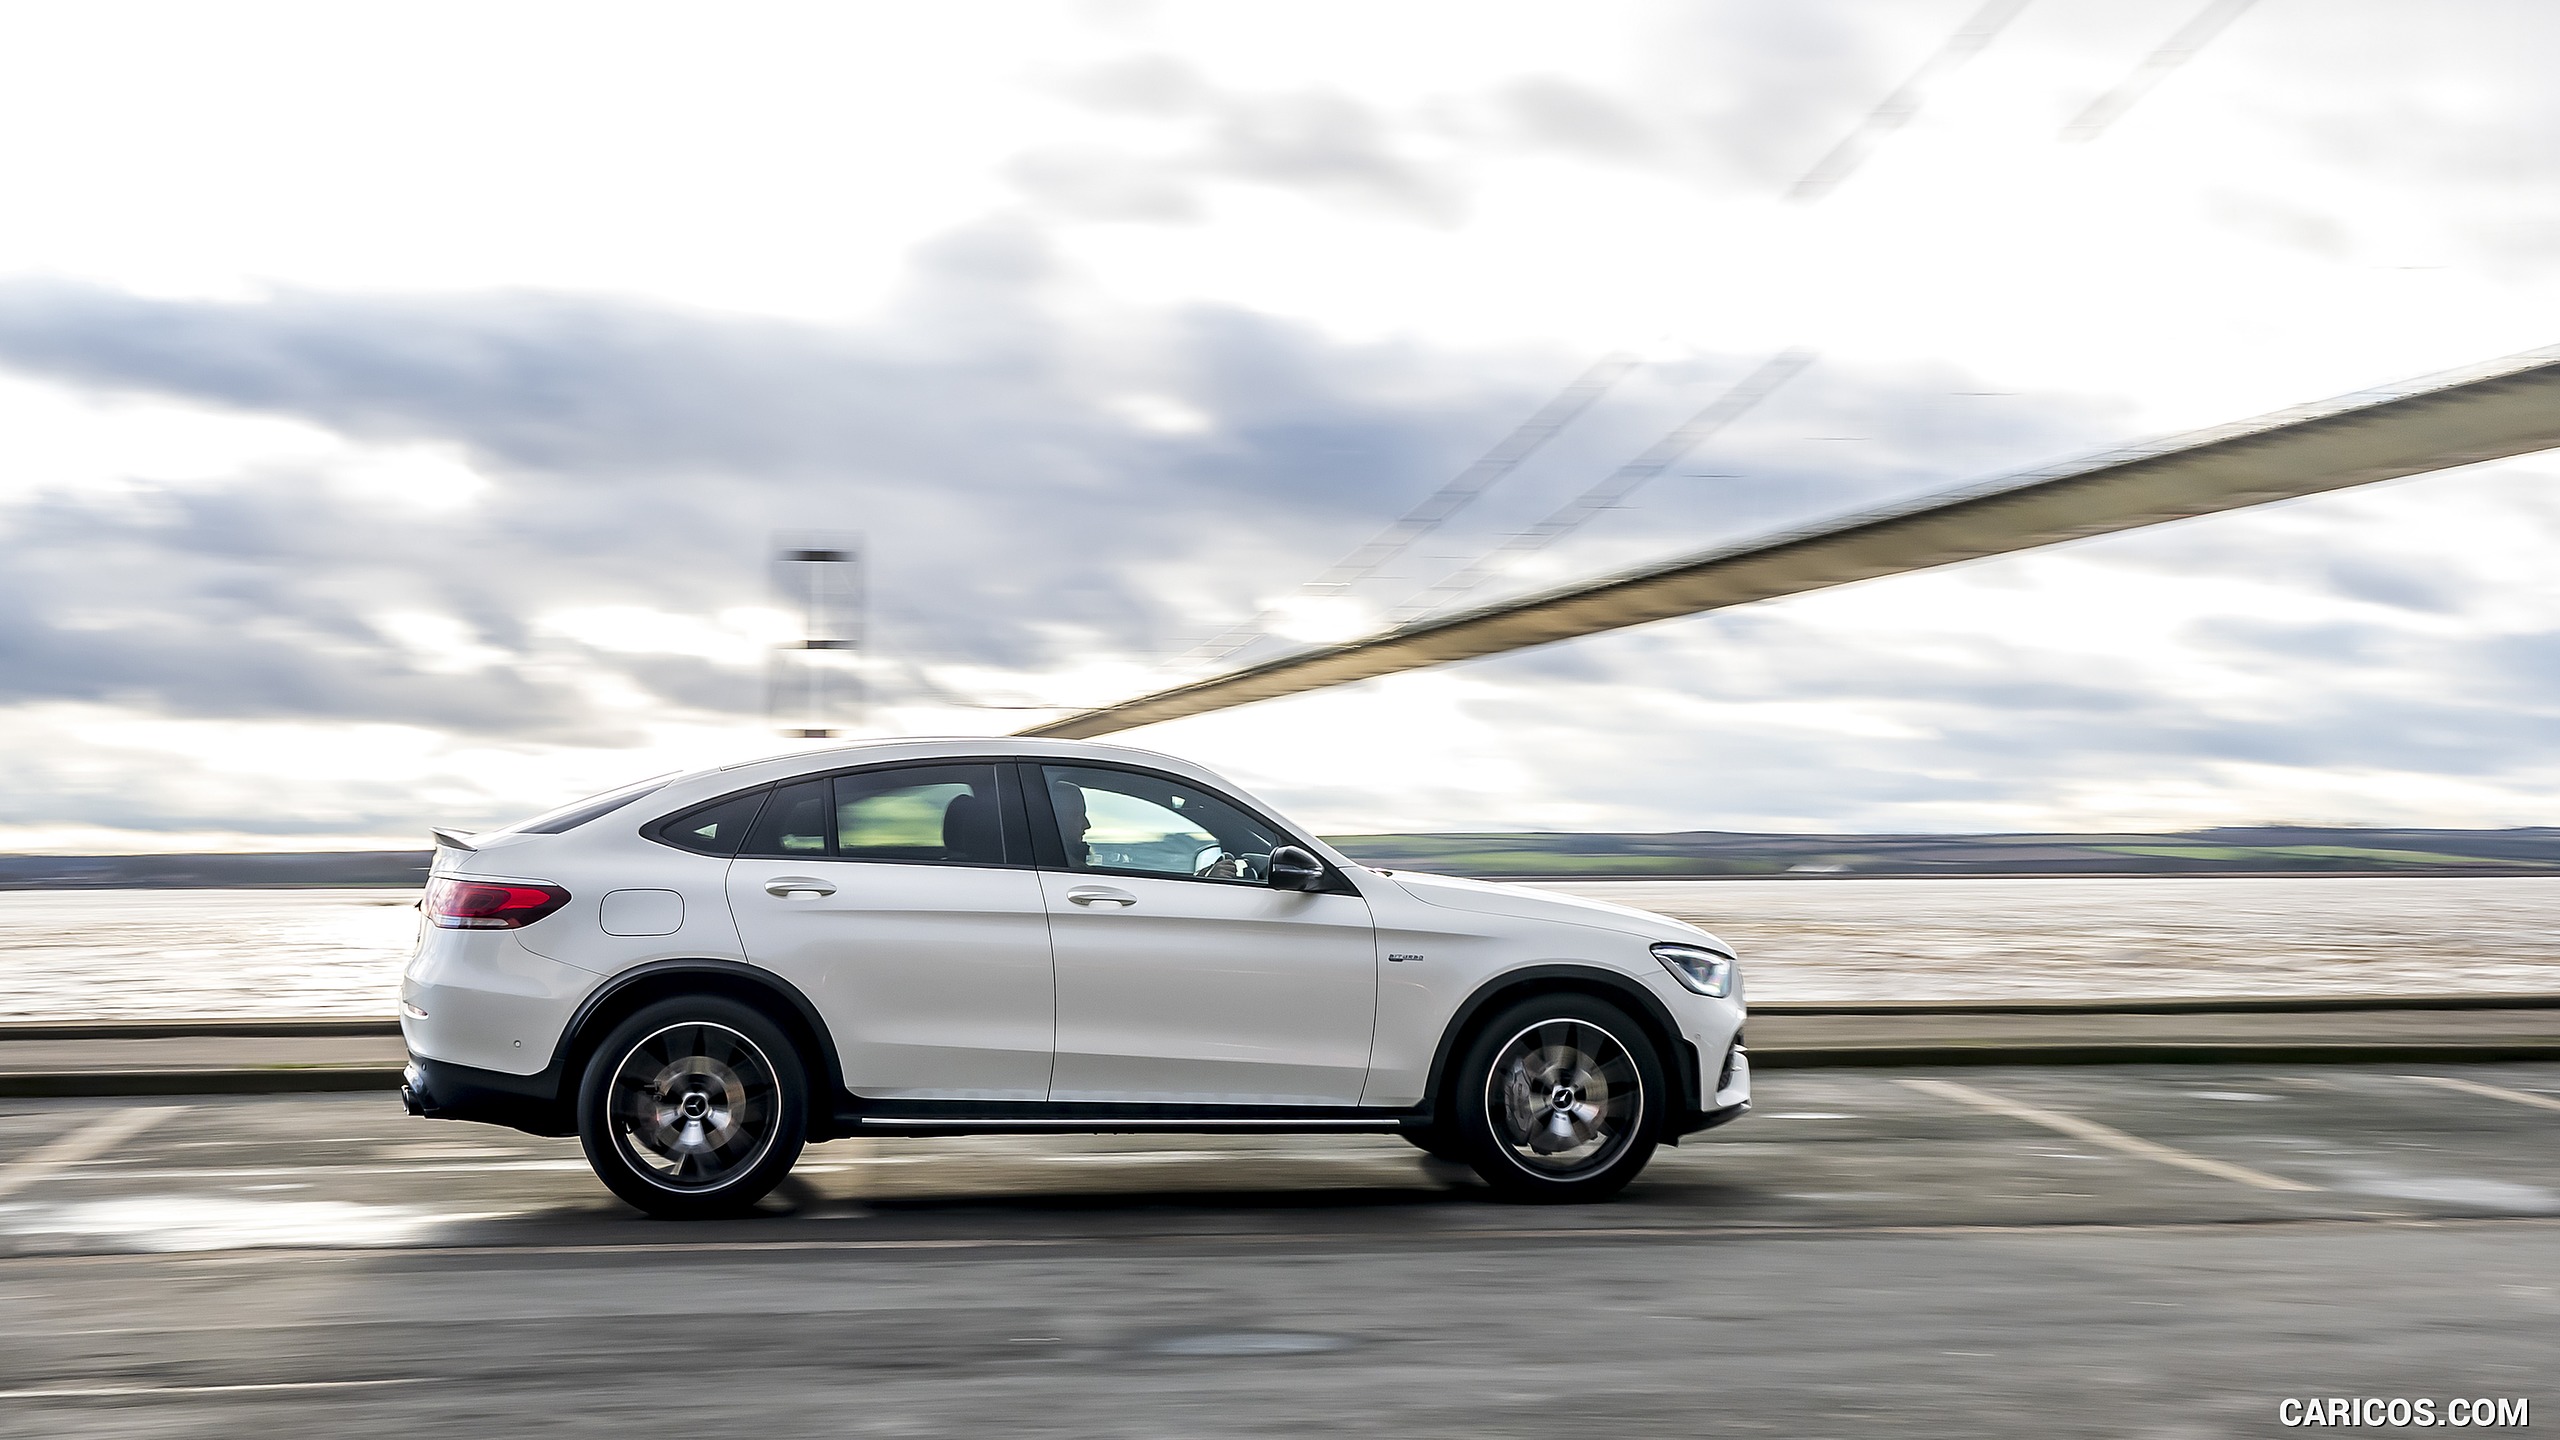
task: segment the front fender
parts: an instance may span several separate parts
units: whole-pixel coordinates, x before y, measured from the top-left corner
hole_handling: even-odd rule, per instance
[[[1483,982],[1460,1003],[1440,1037],[1427,1073],[1423,1104],[1434,1118],[1444,1113],[1462,1046],[1471,1038],[1478,1022],[1515,997],[1543,991],[1569,989],[1595,994],[1625,1005],[1645,1028],[1663,1062],[1680,1101],[1677,1110],[1683,1115],[1695,1107],[1700,1069],[1699,1054],[1663,1001],[1634,979],[1601,965],[1550,962],[1506,971]]]

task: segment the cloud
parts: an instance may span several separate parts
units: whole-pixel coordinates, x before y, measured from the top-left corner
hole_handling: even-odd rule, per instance
[[[1803,165],[1890,86],[1891,57],[1821,6],[1672,10],[1640,21],[1633,66],[1606,72],[1489,73],[1376,98],[1334,85],[1245,85],[1222,80],[1191,60],[1161,53],[1130,54],[1064,72],[1051,81],[1052,93],[1106,126],[1091,138],[1034,149],[1008,164],[1008,177],[1046,209],[1086,221],[1197,222],[1209,216],[1208,188],[1223,184],[1276,188],[1328,206],[1445,228],[1466,220],[1490,163],[1540,154],[1633,167],[1709,188],[1772,186]]]
[[[1052,211],[1088,221],[1172,223],[1202,219],[1206,210],[1198,187],[1184,167],[1168,165],[1154,159],[1095,148],[1052,148],[1036,150],[1014,158],[1006,167],[1007,176],[1030,197]]]
[[[1655,155],[1664,141],[1650,121],[1597,88],[1560,76],[1523,76],[1495,89],[1492,105],[1508,119],[1520,140],[1584,157],[1638,162]]]
[[[1464,173],[1434,130],[1338,89],[1318,86],[1262,91],[1222,89],[1191,64],[1165,55],[1139,55],[1068,73],[1054,84],[1059,96],[1100,115],[1151,122],[1144,146],[1090,144],[1037,149],[1013,160],[1007,172],[1025,191],[1053,210],[1088,220],[1189,221],[1206,214],[1203,187],[1220,183],[1260,184],[1324,202],[1444,227],[1464,218]]]
[[[99,84],[120,37],[97,27],[0,106],[57,141],[19,182],[0,295],[0,819],[339,834],[503,818],[630,768],[726,757],[760,739],[775,536],[848,531],[868,549],[874,713],[883,727],[1008,728],[1031,717],[968,704],[1111,699],[1174,679],[1158,662],[1286,593],[1462,468],[1598,353],[1670,333],[1702,350],[1647,366],[1513,477],[1314,625],[1385,609],[1566,502],[1781,345],[1818,346],[1822,363],[1697,455],[1500,586],[1544,585],[2539,340],[2555,172],[2547,6],[2260,8],[2092,146],[2051,136],[2165,33],[2136,7],[2033,6],[1830,202],[1788,210],[1779,197],[1976,7],[1656,4],[1558,15],[1537,9],[1045,11],[994,31],[968,18],[776,19],[781,47],[639,31],[602,67],[586,30],[451,26],[360,72],[301,65],[242,26],[216,27],[150,86]],[[1139,734],[1239,768],[1324,824],[1969,825],[2333,816],[2533,817],[2560,799],[2547,754],[2560,624],[2545,577],[2560,510],[2534,472],[2512,469],[2314,501],[1789,601]]]
[[[951,236],[922,254],[915,283],[871,324],[823,326],[704,314],[606,298],[514,293],[418,297],[287,291],[254,301],[170,300],[57,282],[0,283],[0,367],[124,407],[179,406],[279,419],[302,441],[209,478],[42,478],[0,512],[0,706],[86,705],[201,722],[412,726],[460,745],[637,747],[672,723],[754,725],[766,700],[760,641],[719,616],[773,605],[764,562],[777,532],[834,528],[867,537],[875,699],[928,705],[995,686],[1003,702],[1059,697],[1060,678],[1101,661],[1140,665],[1114,691],[1157,682],[1144,668],[1284,591],[1461,467],[1577,368],[1582,356],[1451,354],[1398,343],[1350,343],[1230,307],[1091,308],[1062,287],[1036,232],[1008,223]],[[1929,416],[1969,382],[1954,370],[1842,368],[1806,386],[1799,407],[1731,437],[1732,478],[1665,477],[1641,523],[1605,520],[1558,561],[1582,570],[1752,531],[1962,475],[1988,458],[2038,459],[2097,412],[2052,406],[2073,421],[1949,428]],[[1448,545],[1480,546],[1614,464],[1758,357],[1704,356],[1636,384]],[[1843,413],[1873,432],[1853,456],[1791,457],[1793,431],[1839,425]],[[306,823],[343,828],[364,818],[315,812]]]
[[[824,329],[533,294],[424,299],[288,294],[249,304],[149,300],[88,287],[23,283],[0,287],[0,360],[23,374],[99,390],[291,416],[378,446],[448,446],[491,486],[456,509],[425,515],[312,463],[234,474],[217,485],[50,488],[0,512],[0,698],[113,700],[202,715],[327,715],[559,738],[605,720],[579,693],[582,675],[607,671],[668,702],[745,714],[762,704],[759,686],[702,657],[636,658],[537,626],[546,610],[617,603],[695,615],[764,602],[764,553],[775,530],[832,526],[869,534],[876,624],[884,644],[911,656],[1038,669],[1086,646],[1151,654],[1210,617],[1192,613],[1202,594],[1233,607],[1254,573],[1290,574],[1349,522],[1434,483],[1528,398],[1517,383],[1396,346],[1343,346],[1250,314],[1199,307],[1078,331],[1045,315],[1034,294],[1039,273],[998,239],[944,248],[926,285],[879,327]],[[385,633],[381,615],[449,616],[465,645],[490,648],[510,663],[457,667]]]

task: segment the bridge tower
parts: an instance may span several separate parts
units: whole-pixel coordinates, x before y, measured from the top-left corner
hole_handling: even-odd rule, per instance
[[[860,721],[866,697],[858,658],[865,626],[865,597],[859,536],[833,533],[778,536],[772,566],[772,581],[777,597],[800,617],[800,636],[777,645],[768,661],[767,712],[783,736],[794,738],[835,738]]]

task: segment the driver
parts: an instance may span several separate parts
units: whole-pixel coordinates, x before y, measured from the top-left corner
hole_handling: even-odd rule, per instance
[[[1091,849],[1085,837],[1090,828],[1090,819],[1082,788],[1069,781],[1061,779],[1051,782],[1052,802],[1071,864],[1081,866],[1090,863]]]

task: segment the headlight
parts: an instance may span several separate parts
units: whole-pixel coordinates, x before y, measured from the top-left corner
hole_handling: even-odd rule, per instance
[[[1730,995],[1735,977],[1735,963],[1732,957],[1699,945],[1665,942],[1652,945],[1651,952],[1687,989],[1699,994],[1719,998]]]

